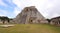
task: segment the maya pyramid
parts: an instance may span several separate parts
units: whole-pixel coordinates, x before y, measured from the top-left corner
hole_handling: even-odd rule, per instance
[[[45,19],[35,7],[36,6],[31,6],[29,7],[25,7],[22,11],[22,12],[17,15],[15,19],[14,18],[15,23],[26,24],[31,23],[29,24],[34,23],[47,23],[47,21]]]

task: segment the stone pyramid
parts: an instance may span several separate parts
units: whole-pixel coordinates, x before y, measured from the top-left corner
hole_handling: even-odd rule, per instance
[[[25,7],[22,11],[22,12],[17,15],[15,19],[14,18],[15,23],[26,24],[27,24],[30,23],[28,24],[35,23],[47,23],[45,19],[40,13],[41,12],[37,12],[39,11],[34,7],[36,6],[31,6],[29,7]]]

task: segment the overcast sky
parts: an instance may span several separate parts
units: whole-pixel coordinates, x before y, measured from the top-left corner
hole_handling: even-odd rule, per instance
[[[41,14],[46,18],[51,18],[55,17],[60,16],[60,0],[0,0],[0,16],[8,16],[9,18],[13,18],[17,16],[18,12],[19,14],[23,8],[29,6],[36,6],[36,7]]]

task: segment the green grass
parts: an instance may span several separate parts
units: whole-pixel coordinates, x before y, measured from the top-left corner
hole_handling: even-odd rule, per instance
[[[0,27],[0,33],[60,33],[60,27],[58,27],[46,24],[15,24],[15,26],[13,27],[4,28]]]

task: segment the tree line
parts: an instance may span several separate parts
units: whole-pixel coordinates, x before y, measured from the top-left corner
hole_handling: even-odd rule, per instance
[[[9,18],[4,16],[0,16],[0,19],[4,25],[5,21],[7,21],[9,24],[10,20],[13,20]]]

